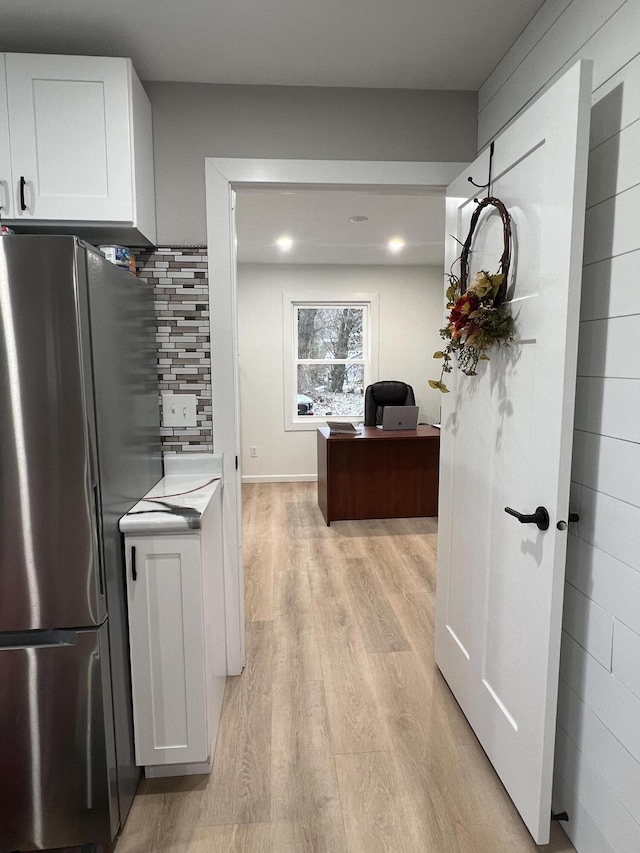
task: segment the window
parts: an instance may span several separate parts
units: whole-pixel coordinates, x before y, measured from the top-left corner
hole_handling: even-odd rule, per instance
[[[285,429],[314,429],[329,418],[358,421],[364,418],[364,391],[372,380],[373,366],[372,352],[377,351],[377,297],[370,294],[354,294],[353,298],[321,299],[285,297],[285,356]],[[371,345],[375,336],[375,346]]]

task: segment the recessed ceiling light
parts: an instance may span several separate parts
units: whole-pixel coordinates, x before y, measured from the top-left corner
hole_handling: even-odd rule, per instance
[[[293,239],[288,236],[282,236],[276,240],[276,244],[281,252],[287,252],[291,250],[293,243]]]
[[[400,251],[405,247],[406,243],[404,239],[400,238],[392,238],[388,243],[388,247],[390,251],[396,253]]]
[[[349,221],[353,223],[359,223],[363,222],[368,221],[368,217],[363,215],[355,215],[357,216],[352,216]]]

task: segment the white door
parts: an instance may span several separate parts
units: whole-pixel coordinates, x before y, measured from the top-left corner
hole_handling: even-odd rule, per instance
[[[481,361],[476,378],[455,373],[445,378],[451,393],[442,396],[441,477],[436,619],[436,661],[537,844],[548,842],[549,834],[564,573],[567,532],[556,527],[568,517],[591,84],[591,63],[577,64],[512,123],[495,141],[492,195],[503,200],[512,217],[513,249],[509,296],[517,335],[515,345],[490,352],[490,361]],[[478,183],[486,182],[488,157],[486,153],[449,187],[447,202],[447,268],[454,264],[466,235],[474,205],[469,175]],[[471,259],[471,274],[480,269],[497,272],[503,244],[502,221],[490,206],[476,230]],[[506,505],[527,514],[544,505],[551,522],[544,532],[505,513]]]
[[[29,54],[6,54],[6,70],[13,179],[14,217],[36,219],[133,221],[133,214],[130,113],[130,61],[122,58],[64,56]]]

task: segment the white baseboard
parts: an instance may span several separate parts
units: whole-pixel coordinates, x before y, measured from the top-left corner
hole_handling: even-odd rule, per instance
[[[313,482],[317,481],[317,475],[313,474],[307,475],[243,475],[241,479],[242,484],[246,483],[291,482]]]

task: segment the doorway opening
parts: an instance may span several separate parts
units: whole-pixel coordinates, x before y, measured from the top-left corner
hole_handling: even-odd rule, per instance
[[[362,423],[364,415],[364,392],[368,384],[384,379],[401,379],[414,387],[421,422],[438,422],[440,397],[428,388],[425,373],[434,351],[440,348],[439,328],[442,324],[444,244],[444,192],[432,189],[407,193],[392,191],[297,187],[284,190],[265,187],[236,190],[239,406],[241,425],[241,470],[243,483],[316,480],[316,430],[330,419]]]
[[[467,164],[463,163],[419,163],[371,161],[325,161],[207,158],[205,163],[210,292],[213,428],[215,452],[223,455],[224,490],[223,501],[223,518],[225,530],[225,601],[227,616],[227,658],[229,675],[241,672],[244,662],[244,589],[241,524],[240,420],[239,401],[237,311],[237,245],[235,224],[236,190],[264,186],[285,189],[295,186],[407,192],[442,191]]]

